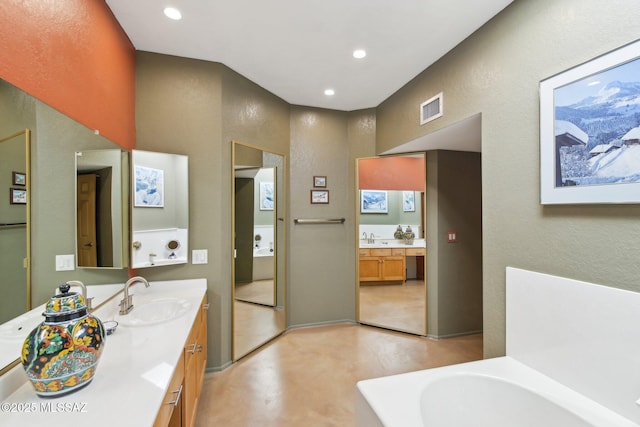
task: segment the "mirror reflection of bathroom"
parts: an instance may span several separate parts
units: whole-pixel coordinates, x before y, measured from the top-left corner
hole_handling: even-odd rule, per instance
[[[235,142],[234,147],[234,208],[233,325],[233,357],[235,361],[284,331],[284,227],[279,227],[279,219],[284,213],[284,190],[283,185],[284,157]]]
[[[271,306],[275,306],[275,298],[274,273],[275,267],[274,232],[275,216],[274,212],[275,190],[274,186],[275,168],[269,168],[246,169],[236,172],[235,182],[236,186],[236,255],[235,296],[236,300]],[[250,238],[251,252],[248,252]]]
[[[77,208],[76,223],[76,258],[78,267],[125,268],[128,264],[128,154],[117,149],[89,150],[76,152],[76,204]]]
[[[5,183],[5,187],[10,188],[10,197],[4,197],[0,199],[0,254],[0,270],[2,274],[0,280],[0,287],[3,296],[0,300],[0,324],[17,316],[30,308],[30,298],[28,262],[29,251],[28,234],[27,175],[30,134],[27,129],[13,134],[0,136],[0,176]],[[10,127],[2,125],[2,130]],[[4,366],[0,363],[0,369]]]
[[[188,221],[189,213],[188,156],[183,155],[136,150],[132,150],[132,197],[133,201],[132,212],[131,263],[133,268],[142,268],[187,263],[188,253]]]
[[[358,246],[359,250],[358,269],[359,273],[358,300],[358,318],[360,323],[426,336],[427,302],[426,278],[425,199],[426,175],[424,154],[358,159],[358,193],[360,198]]]

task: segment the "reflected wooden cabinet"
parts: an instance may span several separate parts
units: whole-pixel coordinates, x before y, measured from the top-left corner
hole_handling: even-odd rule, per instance
[[[203,383],[207,357],[207,311],[208,307],[206,294],[202,299],[201,307],[191,329],[183,351],[167,391],[164,402],[157,415],[153,427],[193,427],[195,416]]]
[[[403,282],[406,278],[406,272],[405,249],[401,248],[373,248],[369,249],[359,249],[359,278],[360,282],[371,283],[398,281]]]

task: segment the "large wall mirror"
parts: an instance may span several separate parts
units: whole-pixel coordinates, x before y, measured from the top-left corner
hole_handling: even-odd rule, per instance
[[[115,149],[110,150],[89,150],[76,152],[76,258],[78,267],[87,268],[125,268],[128,264],[128,188],[129,176],[128,153]]]
[[[132,169],[132,209],[131,264],[133,268],[142,268],[187,263],[188,255],[188,228],[189,206],[188,157],[183,155],[134,150],[131,157]]]
[[[0,181],[5,193],[0,199],[0,224],[12,224],[0,227],[0,267],[3,296],[0,301],[0,374],[5,372],[18,361],[23,340],[30,330],[42,321],[42,306],[55,291],[57,285],[66,280],[79,280],[88,285],[125,283],[129,271],[125,268],[74,268],[77,263],[71,262],[69,271],[56,271],[56,258],[59,254],[76,258],[76,151],[113,150],[121,153],[121,147],[44,103],[5,81],[0,80],[0,148]],[[111,286],[102,288],[111,291]],[[128,230],[128,224],[121,227]]]
[[[284,331],[285,327],[285,209],[286,203],[284,187],[285,156],[245,144],[233,141],[233,201],[232,205],[233,229],[233,250],[234,254],[232,290],[233,306],[233,361],[241,358]]]
[[[427,335],[427,312],[426,251],[425,226],[426,222],[425,205],[426,174],[424,154],[357,159],[359,208],[357,217],[359,226],[358,246],[358,321],[362,323],[419,335]],[[413,234],[406,234],[408,227]],[[403,234],[398,234],[398,226]]]

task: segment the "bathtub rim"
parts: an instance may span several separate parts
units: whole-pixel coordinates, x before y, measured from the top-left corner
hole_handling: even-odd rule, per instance
[[[446,376],[470,374],[488,376],[514,383],[557,403],[597,427],[639,427],[635,423],[598,403],[508,356],[476,361],[361,381],[356,384],[358,396],[363,398],[369,408],[384,426],[424,427],[420,407],[420,399],[423,391],[428,383]]]

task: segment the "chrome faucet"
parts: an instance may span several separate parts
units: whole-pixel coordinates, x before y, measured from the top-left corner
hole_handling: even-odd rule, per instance
[[[147,289],[150,285],[146,279],[140,276],[136,276],[131,278],[125,283],[124,288],[124,296],[120,303],[120,309],[119,314],[124,315],[128,314],[133,308],[132,299],[132,295],[129,295],[128,291],[129,287],[139,282],[144,284]]]
[[[370,233],[368,243],[372,243],[371,244],[375,243],[375,237],[373,233]]]
[[[82,290],[82,295],[88,312],[92,311],[92,302],[93,298],[87,298],[87,291],[86,287],[82,282],[74,280],[70,280],[72,281],[67,281],[66,284],[70,286],[77,286],[81,288]]]
[[[367,240],[367,243],[369,243],[369,239],[366,232],[363,232],[363,240]]]

